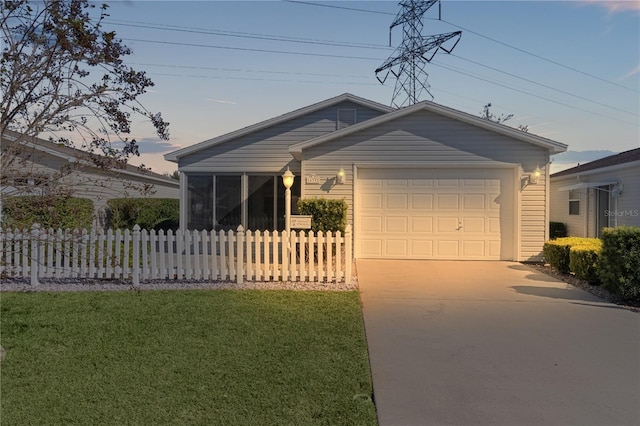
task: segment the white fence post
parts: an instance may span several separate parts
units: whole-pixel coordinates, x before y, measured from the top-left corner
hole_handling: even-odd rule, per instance
[[[31,232],[31,267],[30,271],[31,277],[31,285],[35,286],[39,285],[38,276],[38,266],[41,259],[39,255],[40,249],[39,245],[40,233],[40,225],[36,223],[37,224],[33,224]]]
[[[244,280],[244,249],[245,235],[244,228],[240,224],[237,229],[236,243],[237,253],[236,281],[238,284],[242,284]]]
[[[136,224],[133,229],[133,254],[132,277],[133,285],[137,287],[140,283],[140,242],[141,230],[140,225]]]
[[[352,254],[352,233],[351,235],[352,229],[350,224],[345,228],[344,241],[346,250],[345,259],[345,283],[350,284],[352,280],[352,261],[353,263]]]

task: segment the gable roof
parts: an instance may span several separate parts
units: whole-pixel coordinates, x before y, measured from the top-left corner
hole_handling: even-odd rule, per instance
[[[574,174],[603,168],[636,161],[640,161],[640,148],[636,148],[631,150],[612,155],[561,171],[550,175],[551,178]]]
[[[372,109],[386,113],[393,111],[394,108],[347,93],[310,105],[296,110],[243,128],[190,146],[165,154],[164,158],[168,161],[177,162],[180,158],[193,153],[267,128],[340,103],[345,101],[349,101]]]
[[[378,117],[368,120],[322,136],[290,146],[289,151],[296,159],[300,160],[302,155],[302,151],[317,145],[346,136],[377,125],[409,115],[418,111],[424,110],[463,122],[519,140],[543,147],[549,150],[550,154],[554,154],[566,151],[568,145],[525,132],[476,116],[428,101],[424,101],[413,105],[393,111]]]
[[[101,157],[97,154],[91,153],[61,144],[56,143],[40,138],[29,136],[21,137],[20,133],[6,129],[2,135],[2,140],[10,141],[8,143],[18,143],[62,159],[71,163],[78,163],[88,167],[97,168],[97,167],[92,159]],[[123,168],[110,168],[116,173],[150,180],[167,185],[179,187],[179,182],[164,175],[153,172],[149,170],[143,171],[138,167],[127,163]]]

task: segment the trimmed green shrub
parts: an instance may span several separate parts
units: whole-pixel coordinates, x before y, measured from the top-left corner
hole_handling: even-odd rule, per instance
[[[2,204],[3,228],[29,228],[36,223],[40,224],[43,229],[76,229],[91,228],[94,216],[94,208],[92,200],[88,199],[72,197],[46,196],[25,196],[7,197],[3,199]]]
[[[594,239],[590,244],[571,246],[570,251],[570,270],[574,273],[576,277],[594,284],[599,282],[598,273],[598,267],[599,257],[602,247],[602,241],[598,239]]]
[[[107,202],[109,213],[109,227],[116,229],[132,229],[137,223],[142,229],[169,230],[176,230],[179,226],[179,199],[147,198],[122,198],[120,199],[112,199]]]
[[[549,231],[550,239],[553,240],[558,238],[567,237],[567,228],[565,224],[561,222],[555,222],[551,221],[550,223],[549,221]]]
[[[614,228],[607,228],[603,231],[602,238],[603,244],[600,258],[598,274],[603,286],[608,290],[628,300],[638,302],[640,301],[640,227],[621,226]]]
[[[312,215],[312,230],[315,232],[321,231],[325,232],[330,231],[335,232],[340,231],[344,234],[347,221],[347,214],[348,206],[345,200],[334,200],[322,198],[310,198],[308,199],[300,199],[297,205],[299,215]]]
[[[589,238],[569,237],[552,240],[546,242],[543,247],[543,254],[546,260],[549,264],[560,272],[565,273],[569,273],[570,269],[570,250],[571,246],[588,245],[598,239]]]

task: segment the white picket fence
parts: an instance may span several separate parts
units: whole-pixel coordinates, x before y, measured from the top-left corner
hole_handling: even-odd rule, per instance
[[[230,281],[241,283],[245,281],[285,281],[350,282],[352,269],[351,229],[350,224],[344,233],[292,231],[289,236],[288,232],[246,231],[240,226],[236,231],[146,231],[136,225],[133,230],[100,231],[90,230],[44,230],[35,224],[31,230],[0,230],[0,277],[30,277],[32,285],[38,285],[38,278],[74,278],[131,280],[134,285],[146,280],[177,280]]]

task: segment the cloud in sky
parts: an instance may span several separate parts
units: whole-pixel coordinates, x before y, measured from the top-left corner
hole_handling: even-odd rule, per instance
[[[640,73],[640,65],[638,65],[638,66],[630,71],[626,74],[625,74],[623,78],[625,79],[633,76]]]
[[[162,140],[155,138],[143,138],[137,140],[137,144],[139,148],[140,153],[148,154],[155,153],[165,153],[173,151],[182,148],[180,146],[173,144],[169,141]]]
[[[613,13],[629,11],[635,11],[640,12],[640,2],[636,0],[583,0],[585,3],[597,5],[607,9],[609,13]]]
[[[236,105],[237,103],[237,102],[222,100],[217,99],[205,98],[206,102],[207,101],[224,104]]]

